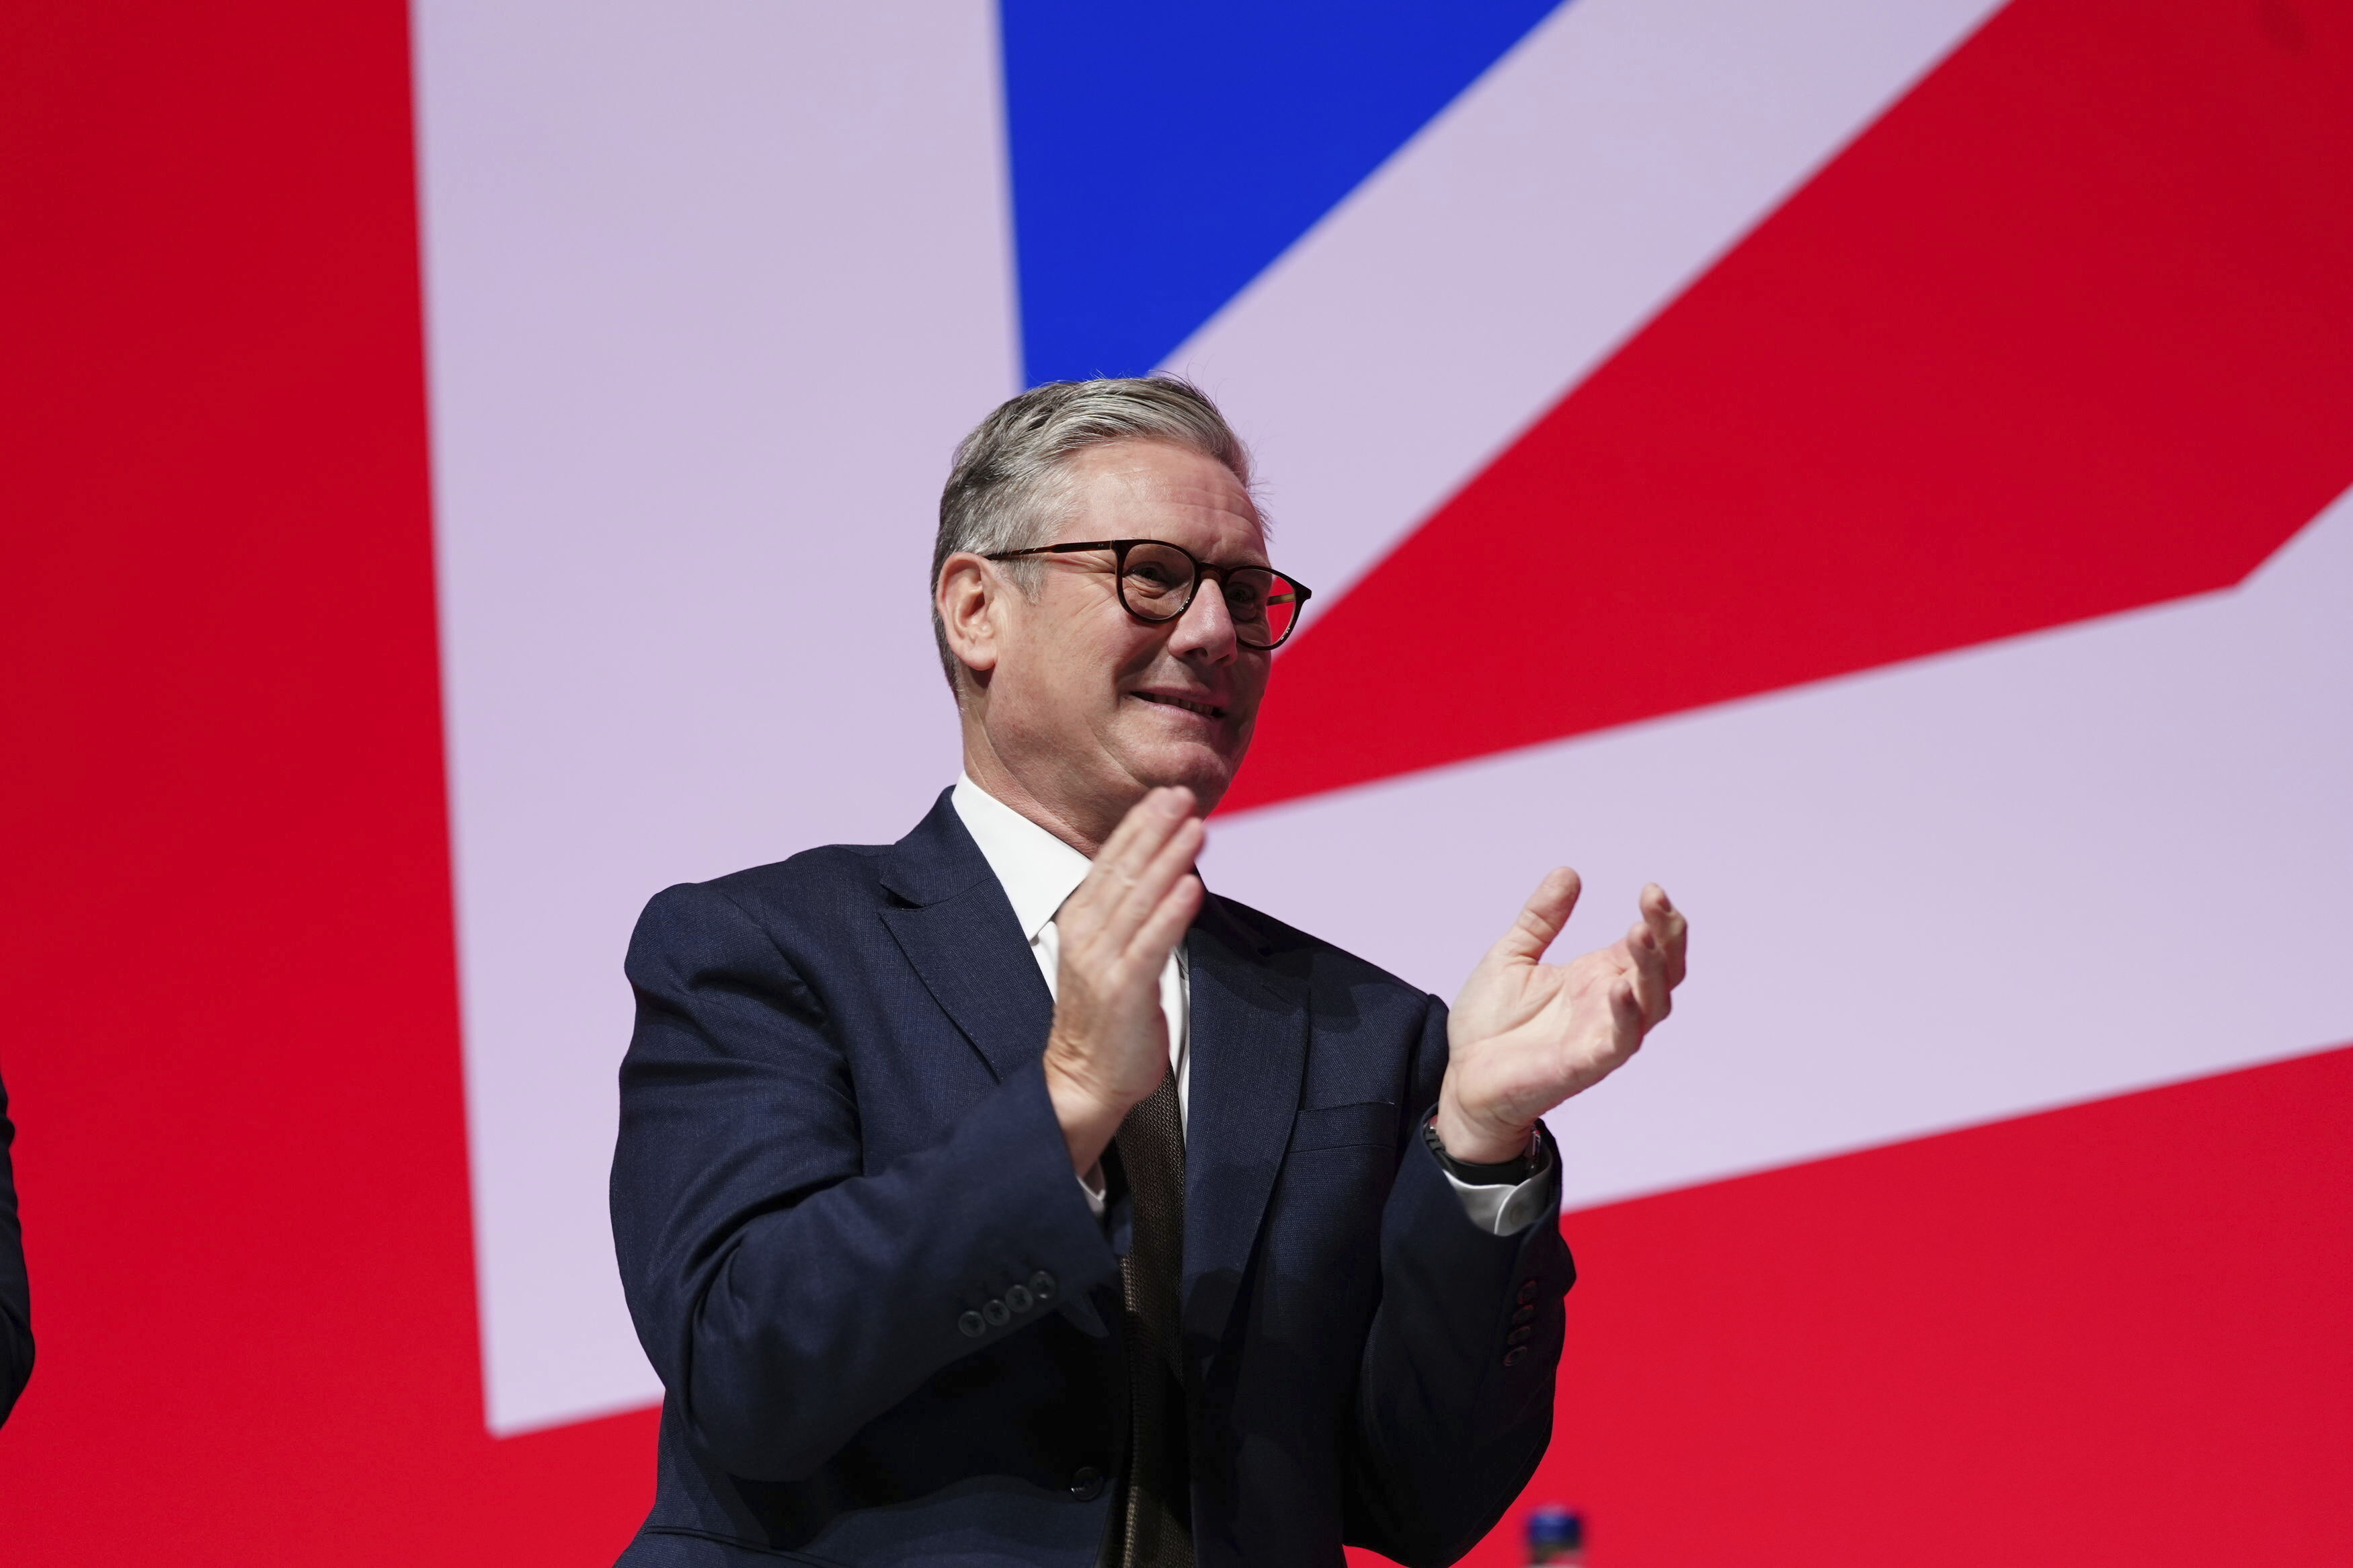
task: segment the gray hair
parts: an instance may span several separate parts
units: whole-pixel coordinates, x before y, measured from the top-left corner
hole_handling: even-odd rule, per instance
[[[942,498],[931,571],[933,628],[950,688],[961,696],[965,670],[948,645],[935,598],[944,563],[955,552],[990,553],[1046,544],[1068,515],[1071,496],[1067,476],[1071,460],[1088,447],[1123,440],[1154,440],[1186,447],[1223,464],[1248,491],[1252,484],[1250,452],[1207,395],[1181,377],[1163,375],[1050,382],[1002,403],[960,443]],[[1039,576],[1034,560],[1007,563],[1024,592],[1034,595]]]

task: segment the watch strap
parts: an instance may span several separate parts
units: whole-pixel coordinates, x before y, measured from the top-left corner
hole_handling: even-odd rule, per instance
[[[1531,1150],[1511,1161],[1491,1163],[1473,1163],[1461,1160],[1449,1153],[1437,1132],[1434,1115],[1423,1122],[1423,1139],[1442,1167],[1458,1181],[1469,1185],[1519,1185],[1537,1173],[1542,1142],[1540,1135],[1533,1138]]]

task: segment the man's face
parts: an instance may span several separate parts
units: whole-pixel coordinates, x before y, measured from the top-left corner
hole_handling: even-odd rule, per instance
[[[1245,754],[1268,677],[1271,654],[1238,645],[1220,582],[1205,575],[1190,607],[1175,622],[1146,624],[1125,612],[1116,592],[1113,551],[1032,557],[1042,578],[1036,598],[1004,593],[997,661],[989,675],[986,729],[997,754],[1090,816],[1105,814],[1113,821],[1151,787],[1183,784],[1194,790],[1205,812],[1222,796]],[[1070,466],[1074,508],[1051,542],[1150,538],[1179,545],[1210,567],[1270,564],[1257,511],[1240,482],[1222,463],[1186,448],[1151,441],[1123,441],[1087,448]]]

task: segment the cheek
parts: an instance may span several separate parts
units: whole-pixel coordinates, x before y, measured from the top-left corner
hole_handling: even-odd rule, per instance
[[[1266,689],[1271,673],[1270,660],[1262,656],[1252,659],[1250,668],[1238,669],[1236,673],[1236,705],[1244,719],[1253,719]]]
[[[1100,605],[1067,592],[1040,603],[1034,623],[1032,654],[1041,682],[1066,700],[1086,701],[1116,677],[1131,656],[1126,617],[1120,616],[1114,621],[1104,616]]]

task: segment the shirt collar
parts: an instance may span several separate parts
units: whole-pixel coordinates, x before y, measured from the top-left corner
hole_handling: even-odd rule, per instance
[[[1026,938],[1033,942],[1087,875],[1091,863],[1083,854],[987,793],[966,775],[961,775],[952,793],[952,805],[1005,890]]]

